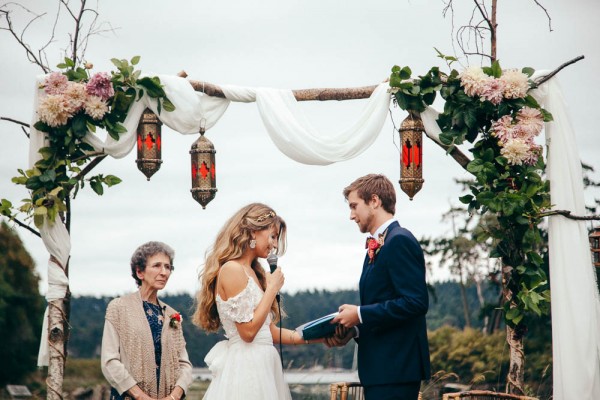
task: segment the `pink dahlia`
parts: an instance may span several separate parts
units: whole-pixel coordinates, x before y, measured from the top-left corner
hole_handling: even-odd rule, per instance
[[[503,98],[504,88],[504,83],[498,79],[489,79],[487,82],[486,80],[482,93],[480,94],[482,102],[484,100],[490,101],[492,104],[497,105],[502,102]]]
[[[100,97],[104,100],[107,100],[114,95],[114,91],[110,77],[107,73],[103,72],[95,74],[89,81],[86,86],[88,94]]]
[[[542,129],[544,124],[543,117],[540,111],[537,109],[529,107],[523,107],[517,114],[516,118],[519,129],[523,131],[526,135],[531,137],[536,136],[540,133]]]
[[[530,148],[529,153],[528,151],[528,156],[524,161],[525,164],[531,165],[535,165],[538,159],[542,154],[542,146],[537,145],[533,144]]]
[[[521,165],[530,158],[530,145],[520,138],[511,139],[503,143],[500,153],[507,159],[509,164],[516,165]]]
[[[85,104],[85,110],[86,114],[93,118],[93,119],[98,120],[102,119],[108,110],[108,106],[105,101],[101,98],[97,96],[89,96]]]
[[[62,95],[49,95],[40,100],[39,106],[37,112],[41,121],[52,127],[58,127],[64,125],[68,122],[68,119],[72,117],[72,114],[68,99]]]
[[[77,112],[82,109],[88,97],[84,84],[76,82],[69,82],[64,94],[68,101],[73,114]]]
[[[515,127],[513,124],[512,117],[509,115],[505,115],[498,120],[493,123],[491,128],[491,132],[492,136],[496,137],[503,142],[510,139],[514,137],[514,131]]]
[[[503,71],[503,74],[500,79],[504,85],[504,96],[506,99],[525,98],[529,89],[528,76],[517,70],[512,69]]]
[[[54,72],[46,77],[43,85],[45,93],[51,95],[55,95],[62,94],[67,87],[68,83],[67,77],[61,73],[57,72]]]
[[[483,91],[485,87],[486,82],[492,79],[487,75],[486,75],[480,67],[467,67],[459,76],[460,80],[466,94],[471,97],[480,96]]]

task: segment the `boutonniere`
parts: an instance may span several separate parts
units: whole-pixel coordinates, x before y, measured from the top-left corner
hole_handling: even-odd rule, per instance
[[[177,313],[173,313],[169,318],[170,318],[169,326],[176,329],[179,327],[182,320],[182,317],[180,313],[179,312],[175,312]]]
[[[368,251],[369,260],[369,264],[374,263],[375,257],[381,249],[384,243],[385,237],[385,233],[380,233],[377,239],[373,237],[367,238],[366,245],[365,247]]]

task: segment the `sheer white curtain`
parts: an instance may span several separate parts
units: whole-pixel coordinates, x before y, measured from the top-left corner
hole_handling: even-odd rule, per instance
[[[559,215],[549,217],[549,243],[553,352],[553,380],[554,388],[553,399],[558,400],[583,399],[600,399],[600,304],[590,252],[588,234],[584,221],[573,220]],[[548,151],[547,156],[547,176],[550,182],[551,192],[551,202],[556,210],[568,210],[577,215],[585,215],[581,161],[577,150],[576,137],[571,125],[560,86],[554,77],[536,90],[534,96],[553,116],[554,120],[546,124],[545,128]]]
[[[585,222],[573,220],[558,215],[549,217],[549,244],[553,353],[553,399],[558,400],[585,399],[600,399],[600,304]],[[585,215],[582,169],[574,134],[559,84],[556,78],[552,78],[531,94],[553,115],[554,121],[545,124],[547,148],[547,175],[551,189],[551,202],[556,210],[568,210],[577,215]],[[436,121],[439,113],[430,107],[421,115],[428,136],[436,139],[441,131]],[[545,75],[546,71],[540,71],[534,78]]]

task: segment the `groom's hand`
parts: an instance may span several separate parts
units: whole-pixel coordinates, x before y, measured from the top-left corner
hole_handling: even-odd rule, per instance
[[[354,305],[344,304],[339,307],[339,313],[332,321],[332,323],[338,323],[342,325],[347,328],[351,328],[359,324],[360,322],[358,314],[358,306]]]

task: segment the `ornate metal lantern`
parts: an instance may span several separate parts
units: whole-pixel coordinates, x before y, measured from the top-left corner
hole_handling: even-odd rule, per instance
[[[140,119],[137,130],[137,157],[136,161],[138,169],[146,176],[149,182],[151,176],[159,170],[162,162],[161,157],[161,122],[156,115],[149,109],[145,109]]]
[[[408,117],[404,119],[399,130],[401,146],[401,157],[400,166],[401,170],[399,183],[401,188],[409,197],[411,201],[414,196],[422,187],[424,180],[422,177],[423,164],[422,153],[422,135],[424,128],[421,118],[417,113],[410,111]]]
[[[599,228],[595,228],[589,236],[590,243],[590,247],[592,254],[592,261],[595,267],[600,267],[600,226]]]
[[[213,144],[204,135],[205,131],[202,126],[200,129],[200,137],[192,144],[190,152],[191,156],[191,165],[192,187],[191,192],[194,199],[201,204],[204,210],[209,202],[215,197],[217,191],[216,184],[216,178],[215,155],[216,151]]]

